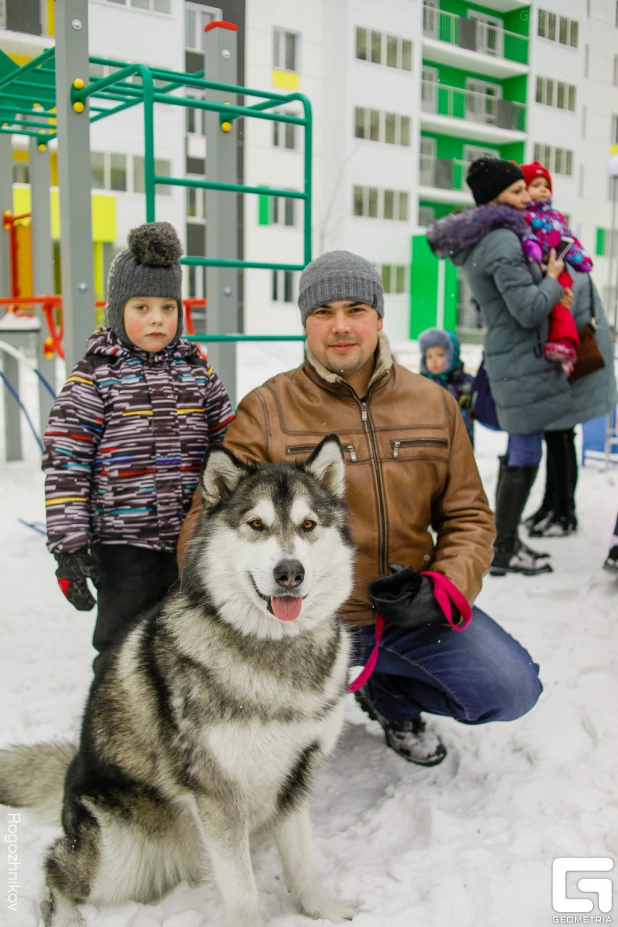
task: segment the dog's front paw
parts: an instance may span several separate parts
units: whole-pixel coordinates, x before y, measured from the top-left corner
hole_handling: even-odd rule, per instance
[[[324,894],[318,898],[306,899],[302,901],[301,905],[304,913],[316,920],[322,919],[334,923],[342,923],[346,921],[351,921],[361,908],[361,903],[349,900],[337,900],[328,895]]]

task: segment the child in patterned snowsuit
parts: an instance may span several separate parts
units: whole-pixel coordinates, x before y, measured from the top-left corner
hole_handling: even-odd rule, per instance
[[[524,213],[525,218],[531,228],[530,234],[524,237],[523,248],[528,257],[535,261],[541,262],[547,259],[552,248],[559,250],[561,237],[566,237],[575,239],[564,259],[571,269],[581,273],[589,273],[592,268],[591,258],[569,228],[563,215],[552,206],[552,178],[547,168],[537,161],[521,165],[532,202]],[[548,339],[544,347],[544,354],[547,359],[560,362],[566,375],[571,376],[577,356],[577,348],[580,340],[573,317],[567,308],[558,303],[551,312]],[[565,288],[571,288],[573,280],[566,269],[557,280]]]
[[[99,329],[89,338],[84,357],[72,371],[52,409],[45,437],[44,459],[48,546],[59,564],[55,574],[65,597],[79,610],[91,610],[95,603],[86,582],[89,577],[97,588],[98,614],[92,643],[99,653],[93,665],[97,675],[104,657],[125,627],[140,613],[156,605],[177,581],[176,546],[182,522],[190,507],[207,443],[221,443],[234,414],[224,386],[194,345],[182,338],[181,246],[174,229],[167,223],[149,223],[130,232],[128,247],[112,263],[108,280],[107,326]]]
[[[474,447],[474,423],[471,409],[473,376],[464,372],[464,365],[460,358],[460,344],[455,335],[444,330],[435,328],[426,330],[419,335],[419,344],[421,352],[420,374],[441,384],[456,400],[460,408],[466,430]]]

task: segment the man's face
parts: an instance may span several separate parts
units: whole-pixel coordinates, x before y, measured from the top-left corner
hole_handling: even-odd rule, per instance
[[[551,198],[552,194],[548,183],[545,177],[541,176],[542,177],[537,177],[528,185],[528,191],[532,199],[537,201],[546,202]]]
[[[444,348],[437,346],[428,348],[425,353],[425,364],[428,372],[437,375],[444,372],[446,365],[446,352]]]
[[[491,202],[494,204],[503,204],[511,206],[522,211],[526,209],[531,200],[531,198],[526,187],[525,181],[522,179],[515,182],[502,191],[498,197]]]
[[[336,300],[316,309],[307,317],[305,325],[308,344],[317,360],[326,368],[346,379],[356,375],[372,362],[378,341],[378,333],[383,329],[383,321],[374,308],[362,303],[346,300]]]

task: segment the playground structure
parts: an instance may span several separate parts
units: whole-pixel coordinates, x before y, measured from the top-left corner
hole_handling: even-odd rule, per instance
[[[29,137],[34,294],[19,294],[15,273],[15,238],[4,233],[0,253],[0,304],[10,308],[0,323],[0,339],[18,337],[19,325],[6,316],[20,307],[30,306],[38,325],[25,325],[29,340],[37,333],[37,366],[47,384],[54,383],[54,354],[65,355],[68,368],[77,362],[94,327],[94,296],[90,190],[91,186],[89,125],[136,106],[143,107],[145,214],[134,221],[156,221],[156,188],[158,184],[205,189],[208,200],[206,256],[182,256],[181,265],[206,267],[208,298],[206,330],[195,338],[209,343],[209,354],[235,403],[237,340],[274,340],[269,336],[247,336],[239,333],[239,275],[246,268],[300,272],[311,259],[312,197],[312,115],[310,102],[302,93],[279,94],[237,86],[237,32],[234,24],[218,21],[205,26],[205,56],[208,80],[203,71],[190,74],[93,56],[88,53],[88,9],[82,0],[55,0],[56,45],[19,68],[5,54],[0,62],[0,212],[12,233],[16,223],[29,217],[12,215],[12,134]],[[300,192],[237,183],[237,119],[252,118],[296,124],[304,130],[304,184]],[[237,245],[237,202],[237,194],[299,199],[304,204],[302,260],[294,264],[249,261],[233,258]],[[198,180],[156,175],[154,104],[205,110],[209,179]],[[62,296],[54,295],[49,196],[49,142],[56,137],[58,146]],[[19,410],[5,390],[6,451],[8,460],[21,458]],[[18,360],[5,353],[3,378],[18,394]],[[41,419],[46,421],[50,405],[49,391],[42,383],[39,392]],[[302,117],[272,111],[293,101],[302,106]],[[89,64],[115,69],[107,77],[91,77]],[[297,340],[303,336],[279,336],[275,340]],[[246,98],[258,101],[247,106]]]

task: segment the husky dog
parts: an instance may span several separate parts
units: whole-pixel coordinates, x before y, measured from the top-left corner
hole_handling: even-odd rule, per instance
[[[93,683],[84,716],[79,747],[49,744],[7,749],[0,754],[0,802],[58,815],[62,802],[62,834],[48,850],[44,866],[48,893],[43,912],[46,926],[77,927],[85,923],[76,905],[155,901],[182,880],[197,882],[212,872],[222,894],[227,927],[259,927],[261,922],[249,847],[250,833],[268,826],[273,830],[290,891],[304,914],[338,923],[353,917],[359,906],[334,900],[322,887],[316,863],[308,804],[316,773],[340,732],[349,665],[349,641],[336,613],[351,591],[353,556],[344,503],[344,462],[338,439],[329,435],[303,464],[247,466],[222,447],[212,447],[207,453],[200,484],[205,508],[185,560],[181,591],[171,595],[157,611],[137,620],[108,658],[100,678]]]

